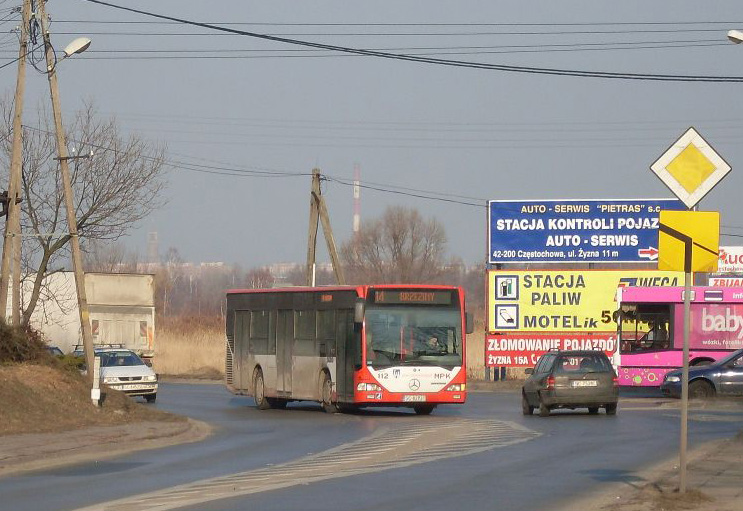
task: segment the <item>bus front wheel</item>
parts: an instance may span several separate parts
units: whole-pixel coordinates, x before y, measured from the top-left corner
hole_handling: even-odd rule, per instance
[[[332,382],[329,376],[324,370],[321,374],[320,383],[320,389],[321,403],[323,410],[327,413],[338,413],[338,408],[332,402]]]
[[[270,403],[268,399],[265,395],[265,385],[263,376],[262,372],[259,368],[255,373],[254,380],[254,398],[257,408],[261,410],[265,410],[271,408]]]

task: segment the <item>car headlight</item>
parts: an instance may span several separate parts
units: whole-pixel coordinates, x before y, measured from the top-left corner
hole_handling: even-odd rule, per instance
[[[152,382],[158,381],[156,375],[148,375],[150,376],[145,376],[143,377],[143,381]]]
[[[665,381],[671,383],[676,383],[681,381],[681,378],[678,376],[666,376]]]
[[[108,384],[118,383],[119,381],[118,377],[104,377],[103,382],[103,383]]]

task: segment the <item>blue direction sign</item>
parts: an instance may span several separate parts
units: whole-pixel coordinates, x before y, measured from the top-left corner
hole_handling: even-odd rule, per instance
[[[489,263],[512,263],[619,262],[650,262],[658,260],[658,218],[660,210],[686,210],[683,202],[677,199],[620,199],[614,200],[510,201],[489,201]]]

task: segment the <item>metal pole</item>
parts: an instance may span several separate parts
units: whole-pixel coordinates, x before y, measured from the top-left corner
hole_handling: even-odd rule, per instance
[[[47,65],[47,73],[50,89],[56,132],[56,139],[60,169],[63,185],[67,219],[69,228],[73,270],[77,291],[78,305],[86,364],[88,368],[88,378],[92,384],[93,378],[94,357],[93,342],[85,286],[85,279],[79,242],[73,195],[68,163],[68,157],[65,136],[62,122],[57,80],[55,67],[56,59],[51,44],[47,18],[45,12],[44,0],[40,0],[38,4],[39,16],[41,20]]]
[[[22,148],[22,120],[23,100],[25,89],[25,72],[30,12],[30,0],[24,0],[22,11],[20,41],[16,90],[14,101],[13,138],[8,192],[7,217],[3,242],[2,257],[0,264],[0,313],[4,319],[7,313],[8,290],[10,278],[11,254],[20,253],[20,207],[17,202],[21,180]],[[20,283],[20,268],[14,275],[14,290],[12,305],[12,322],[17,325],[20,319],[19,287]],[[15,275],[19,275],[17,283]],[[13,258],[20,260],[19,256]]]
[[[681,388],[681,419],[679,473],[679,493],[686,493],[687,465],[688,412],[689,355],[690,333],[691,278],[691,271],[692,245],[691,238],[685,241],[685,274],[684,297],[684,321],[683,344],[683,362]]]

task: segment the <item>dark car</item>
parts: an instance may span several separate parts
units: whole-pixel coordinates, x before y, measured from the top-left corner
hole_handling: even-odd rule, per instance
[[[743,395],[743,348],[717,361],[706,365],[689,367],[689,398],[708,398],[717,395]],[[677,369],[666,374],[660,390],[666,395],[673,397],[681,397],[681,385],[682,369]]]
[[[598,413],[600,407],[605,408],[607,415],[616,415],[618,399],[618,380],[611,363],[605,353],[598,351],[560,351],[554,350],[542,355],[533,369],[527,369],[528,378],[524,383],[522,390],[522,406],[524,415],[531,415],[535,408],[539,408],[539,414],[544,417],[549,415],[551,410],[559,408],[587,408],[590,414]]]

